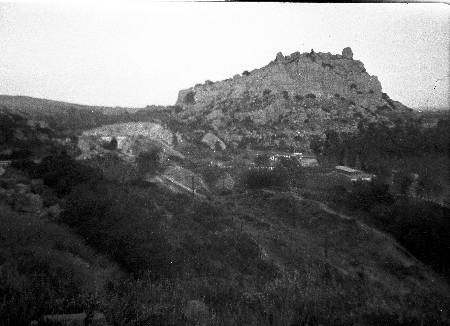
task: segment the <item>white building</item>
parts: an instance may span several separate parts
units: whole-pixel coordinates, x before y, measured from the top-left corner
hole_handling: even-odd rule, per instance
[[[345,166],[336,166],[335,169],[337,173],[346,177],[350,179],[350,181],[354,182],[359,181],[372,181],[374,177],[374,175],[366,173],[362,171]]]

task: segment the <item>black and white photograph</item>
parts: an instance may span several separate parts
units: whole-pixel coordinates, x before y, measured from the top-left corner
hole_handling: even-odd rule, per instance
[[[278,2],[101,0],[63,1],[0,0],[0,326],[431,326],[450,325],[450,4],[443,2],[304,3]]]

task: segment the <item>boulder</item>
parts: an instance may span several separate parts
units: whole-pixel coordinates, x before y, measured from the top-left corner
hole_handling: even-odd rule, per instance
[[[58,204],[57,204],[50,206],[47,210],[48,218],[52,220],[58,220],[60,215],[62,211],[62,210]]]
[[[282,52],[278,52],[276,56],[276,61],[282,61],[284,60],[284,56],[283,56]]]
[[[20,212],[37,213],[41,211],[43,207],[43,203],[42,199],[39,195],[30,193],[16,193],[15,198],[14,204],[14,208],[15,210]]]
[[[342,52],[342,56],[346,59],[353,59],[353,53],[351,48],[349,47],[345,47],[347,48],[344,48]]]
[[[210,150],[215,150],[219,147],[221,150],[225,150],[226,148],[226,146],[224,142],[219,138],[215,135],[211,133],[208,133],[204,135],[201,141],[207,145],[212,149]]]
[[[215,185],[217,189],[224,191],[230,191],[234,188],[235,182],[235,181],[232,176],[228,173],[225,173],[223,176],[219,177]]]

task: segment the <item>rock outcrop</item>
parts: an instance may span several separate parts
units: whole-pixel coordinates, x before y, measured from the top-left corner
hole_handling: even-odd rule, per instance
[[[201,122],[206,125],[204,129],[213,131],[229,145],[239,146],[248,143],[255,145],[278,147],[285,145],[303,149],[309,146],[310,135],[322,135],[326,129],[334,129],[340,131],[355,131],[360,120],[371,122],[381,120],[389,120],[387,113],[394,111],[405,111],[409,109],[388,98],[383,92],[378,78],[367,73],[362,62],[354,59],[352,49],[348,47],[342,50],[342,54],[318,53],[314,52],[304,53],[295,52],[288,56],[278,53],[275,59],[266,66],[222,81],[199,84],[193,87],[179,92],[177,103],[182,109],[178,114],[179,118],[189,121]]]
[[[225,150],[226,148],[226,146],[224,142],[219,138],[213,134],[211,133],[206,133],[202,139],[202,142],[210,147],[211,150]]]

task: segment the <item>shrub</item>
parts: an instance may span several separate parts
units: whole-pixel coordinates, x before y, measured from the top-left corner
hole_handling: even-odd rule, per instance
[[[141,174],[147,174],[153,175],[163,170],[163,168],[160,161],[161,149],[156,147],[147,151],[140,153],[136,159],[137,165],[139,170]]]
[[[118,142],[117,144],[117,140],[114,136],[111,141],[108,143],[102,145],[102,147],[108,150],[117,150]]]
[[[153,277],[157,278],[168,274],[169,263],[168,254],[170,247],[159,225],[159,214],[155,211],[150,209],[131,190],[106,184],[90,188],[83,186],[77,187],[67,198],[65,209],[61,217],[61,221],[69,225],[85,238],[90,245],[113,259],[129,272],[138,275],[147,272]]]
[[[256,189],[276,187],[279,188],[284,188],[288,186],[289,175],[286,169],[281,167],[276,167],[275,169],[271,170],[263,168],[249,170],[244,176],[243,180],[245,185],[250,189]]]
[[[247,76],[251,75],[250,74],[250,72],[246,70],[242,73],[242,75]]]
[[[290,185],[295,186],[303,186],[306,180],[305,174],[301,165],[299,161],[295,158],[286,158],[282,157],[279,164],[284,168],[285,168],[288,175],[288,178]]]
[[[282,95],[285,100],[289,100],[289,95],[288,91],[284,90],[283,92],[282,90]]]
[[[314,94],[310,93],[306,95],[306,98],[312,99],[316,99],[316,95]]]
[[[299,102],[303,100],[304,98],[302,95],[296,94],[294,97],[296,101],[300,101]]]
[[[254,162],[257,166],[263,167],[268,166],[269,162],[269,155],[265,153],[264,154],[260,154],[255,157]]]
[[[45,184],[53,189],[58,196],[63,196],[70,193],[71,189],[78,184],[85,182],[95,183],[103,177],[99,170],[82,164],[74,160],[65,153],[45,157],[40,164],[36,164],[29,160],[19,161],[15,163],[18,168],[24,170],[31,178],[42,178]]]

